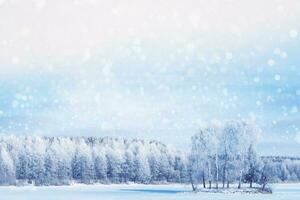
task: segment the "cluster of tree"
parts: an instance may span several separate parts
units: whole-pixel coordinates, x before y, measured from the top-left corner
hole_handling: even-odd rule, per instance
[[[219,183],[222,183],[222,188],[229,187],[231,183],[238,183],[238,188],[241,188],[242,182],[249,182],[251,188],[253,183],[263,184],[263,189],[268,181],[269,181],[268,166],[261,162],[255,151],[255,141],[260,132],[260,130],[254,125],[245,121],[228,121],[221,124],[213,124],[208,127],[202,128],[197,134],[192,137],[192,148],[190,156],[190,165],[189,169],[190,181],[195,191],[201,182],[204,187],[212,188],[212,182],[215,182],[215,188],[219,188]]]
[[[71,182],[92,183],[98,182],[105,183],[123,183],[130,182],[143,183],[166,182],[187,182],[187,157],[184,153],[172,149],[157,141],[139,140],[135,139],[129,140],[112,138],[58,137],[30,137],[2,136],[0,139],[0,184],[4,185],[32,183],[38,185],[55,185],[70,184]]]
[[[300,180],[300,158],[286,157],[279,157],[270,156],[266,157],[261,157],[262,162],[267,163],[268,163],[269,172],[268,173],[269,178],[269,182],[275,183],[280,182],[299,182]]]

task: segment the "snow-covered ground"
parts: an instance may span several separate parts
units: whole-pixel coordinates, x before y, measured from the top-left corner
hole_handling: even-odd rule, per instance
[[[300,184],[277,184],[273,186],[274,190],[274,194],[223,194],[201,193],[192,193],[190,186],[186,185],[81,185],[52,187],[33,187],[35,186],[17,187],[12,186],[4,187],[6,186],[0,187],[0,199],[7,200],[94,200],[98,199],[105,200],[122,200],[126,199],[135,200],[164,200],[185,199],[192,200],[196,199],[207,200],[232,200],[236,199],[255,200],[300,200]]]

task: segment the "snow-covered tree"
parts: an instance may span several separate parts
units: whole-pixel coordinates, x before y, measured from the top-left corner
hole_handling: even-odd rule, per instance
[[[217,189],[220,175],[221,175],[224,189],[226,181],[229,188],[229,183],[232,182],[238,181],[238,188],[240,188],[243,179],[246,173],[247,174],[252,188],[252,183],[255,179],[253,170],[256,166],[254,146],[259,130],[254,124],[241,120],[231,120],[233,121],[228,121],[222,124],[212,124],[210,127],[201,129],[197,134],[192,137],[191,165],[193,185],[198,183],[202,176],[203,187],[205,187],[205,181],[207,178],[210,189],[213,178],[216,184]]]
[[[260,177],[259,168],[260,162],[254,149],[253,150],[253,145],[250,145],[248,149],[248,151],[246,157],[246,167],[245,172],[246,170],[245,178],[244,178],[246,183],[247,181],[250,185],[250,188],[252,188],[252,184],[255,182],[258,182]]]
[[[218,188],[219,166],[219,131],[218,127],[214,126],[212,127],[200,129],[199,133],[198,133],[192,137],[192,142],[191,159],[194,164],[193,171],[193,178],[197,184],[202,178],[202,182],[204,189],[206,186],[206,178],[209,184],[209,188],[211,188],[212,181],[215,173],[216,188],[217,186]],[[215,171],[212,170],[215,169]]]
[[[135,171],[135,182],[144,183],[149,183],[151,178],[151,173],[145,149],[143,149],[140,145],[136,150],[134,159],[133,163]]]
[[[2,147],[0,147],[0,184],[4,185],[8,184],[12,184],[14,183],[16,179],[15,178],[15,172],[14,165],[13,161],[11,157],[7,151],[6,148]]]
[[[251,131],[250,125],[245,126],[241,123],[227,124],[222,126],[215,126],[203,128],[193,137],[191,154],[171,148],[157,141],[132,139],[83,137],[49,137],[27,136],[0,136],[0,172],[1,184],[17,184],[58,185],[69,184],[73,182],[88,183],[100,182],[105,183],[119,183],[132,182],[143,183],[176,182],[182,183],[193,182],[195,188],[201,183],[212,181],[223,180],[224,174],[222,170],[226,169],[225,182],[238,182],[240,177],[240,167],[243,166],[242,180],[251,183],[257,181],[257,163],[260,163],[260,159],[255,152],[255,142],[250,142],[252,138],[241,140],[240,135],[249,136],[256,131]],[[259,181],[262,182],[265,175],[270,182],[300,180],[300,160],[295,158],[273,157],[262,157],[263,162],[268,163],[270,170],[265,170],[261,176],[263,167],[259,167]],[[240,159],[241,155],[240,146],[236,144],[245,144],[243,163]],[[245,131],[242,135],[239,131]]]

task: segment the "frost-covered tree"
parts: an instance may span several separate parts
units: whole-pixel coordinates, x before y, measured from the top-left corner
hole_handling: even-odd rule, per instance
[[[179,182],[184,183],[188,182],[188,162],[187,155],[183,154],[185,155],[180,154],[182,155],[175,156],[174,171],[175,169],[174,180],[175,182]]]
[[[261,186],[262,184],[262,190],[266,190],[265,189],[267,185],[271,180],[272,176],[272,172],[274,168],[272,167],[272,163],[269,162],[265,160],[262,163],[261,161],[260,172],[261,174],[260,175],[259,182],[258,182]]]
[[[0,147],[0,184],[4,185],[8,184],[12,184],[14,183],[16,179],[15,178],[15,172],[14,165],[13,161],[11,157],[7,151],[4,147]]]
[[[112,150],[111,148],[111,150],[107,152],[107,176],[110,181],[111,182],[116,183],[120,183],[121,179],[122,171],[122,156],[119,151],[120,150]]]
[[[73,177],[74,179],[79,181],[83,183],[88,183],[93,182],[95,176],[94,175],[94,164],[91,158],[91,156],[89,148],[84,144],[79,146],[83,150],[77,150],[74,157],[72,161]]]
[[[135,173],[134,160],[134,156],[132,151],[126,151],[125,156],[125,160],[122,164],[122,182],[126,182],[125,183],[129,182],[133,182],[135,179]]]
[[[154,141],[139,140],[135,139],[131,140],[112,138],[58,137],[13,137],[9,136],[0,138],[0,144],[11,158],[15,176],[14,180],[20,184],[33,183],[37,185],[55,185],[68,184],[72,182],[89,183],[97,182],[106,183],[121,183],[130,181],[140,183],[185,181],[187,176],[187,168],[186,155],[175,150],[171,150],[160,142]],[[2,179],[6,182],[6,179]]]
[[[55,154],[48,152],[47,152],[45,157],[44,164],[44,174],[42,182],[43,185],[56,185],[57,183],[58,178],[57,173],[57,162]]]
[[[197,183],[198,185],[201,179],[202,181],[203,188],[206,188],[206,184],[207,170],[206,171],[208,160],[207,149],[209,148],[207,145],[208,136],[201,129],[200,132],[192,137],[191,142],[192,140],[192,146],[190,160],[191,165],[190,166],[190,180],[192,184],[193,190],[197,190]]]
[[[106,157],[101,155],[98,155],[94,157],[94,161],[95,173],[96,179],[99,180],[104,183],[107,182],[107,166]]]
[[[251,148],[244,150],[244,162],[239,161],[239,148],[232,146],[235,142],[224,145],[223,141],[240,138],[231,136],[226,138],[223,133],[229,133],[240,135],[235,131],[244,129],[228,129],[229,125],[223,126],[204,128],[193,138],[191,154],[171,148],[157,141],[132,139],[83,137],[49,137],[27,136],[0,136],[0,166],[1,184],[6,185],[11,184],[62,185],[77,182],[90,184],[95,182],[106,183],[124,183],[128,182],[147,183],[175,182],[182,183],[193,182],[195,187],[202,183],[212,181],[223,180],[224,164],[226,160],[226,181],[238,182],[240,176],[239,165],[243,163],[243,180],[250,183],[256,181],[256,165],[261,159],[255,155],[255,145],[249,146],[251,142],[242,142]],[[269,171],[264,170],[264,175],[271,182],[300,180],[300,160],[295,158],[273,157],[262,157],[263,162],[269,163]],[[261,174],[263,168],[260,166],[259,180],[263,180]],[[224,149],[227,150],[228,159],[225,159]],[[217,137],[208,138],[213,135],[219,135]],[[250,132],[246,129],[245,133]]]
[[[151,173],[147,157],[146,151],[140,146],[136,149],[134,160],[133,163],[135,171],[135,182],[144,183],[149,183],[151,178]]]
[[[219,129],[215,126],[206,128],[201,129],[197,134],[192,137],[192,141],[191,160],[193,163],[192,169],[193,173],[193,179],[195,183],[199,183],[201,178],[204,189],[206,186],[206,178],[209,184],[210,189],[215,174],[216,187],[218,187],[219,167]],[[212,170],[215,169],[215,171]]]
[[[205,179],[207,179],[209,184],[210,189],[213,178],[216,184],[217,189],[220,175],[221,175],[224,189],[226,181],[229,188],[229,183],[237,181],[238,183],[238,188],[240,188],[243,179],[246,173],[250,181],[251,187],[253,181],[256,180],[254,176],[254,167],[256,167],[254,149],[255,139],[259,133],[259,129],[251,123],[241,120],[232,120],[219,125],[214,124],[207,128],[207,127],[200,130],[197,134],[192,137],[191,166],[193,185],[199,182],[201,175],[203,182],[203,187],[205,187]]]
[[[245,178],[244,178],[246,183],[247,181],[250,185],[250,187],[251,189],[254,182],[258,182],[260,177],[259,169],[260,163],[259,158],[258,158],[256,153],[253,147],[253,145],[250,145],[248,149],[248,151],[246,157],[246,167],[245,172],[246,170]]]

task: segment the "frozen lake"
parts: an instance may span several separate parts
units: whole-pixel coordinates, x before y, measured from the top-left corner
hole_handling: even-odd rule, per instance
[[[190,193],[191,189],[190,186],[178,185],[89,185],[91,186],[82,185],[51,187],[34,187],[30,186],[22,187],[15,187],[11,186],[7,187],[0,187],[0,199],[7,200],[94,200],[98,199],[105,200],[122,200],[126,199],[137,200],[171,200],[180,199],[197,200],[201,199],[206,200],[231,200],[235,199],[258,200],[300,200],[300,184],[278,184],[273,186],[274,192],[273,194],[226,194]]]

